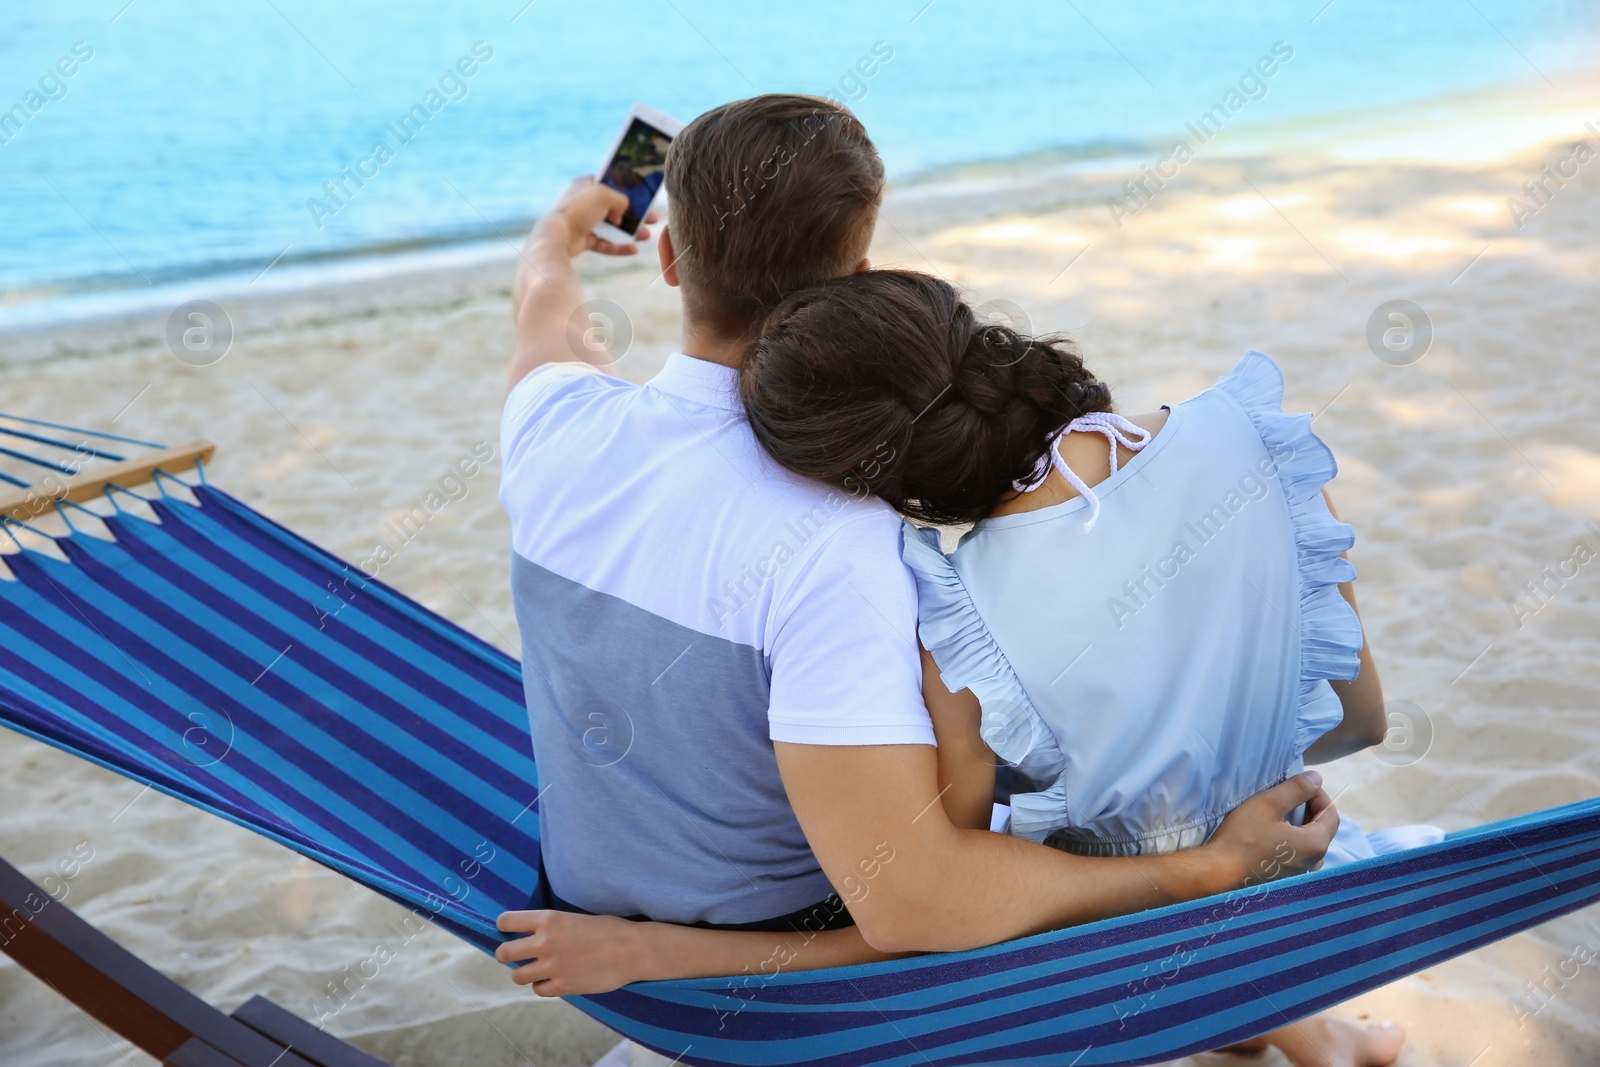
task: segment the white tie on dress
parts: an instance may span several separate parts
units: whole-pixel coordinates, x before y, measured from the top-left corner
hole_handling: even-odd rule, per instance
[[[1108,412],[1095,412],[1078,417],[1054,434],[1047,448],[1048,464],[1042,461],[1031,477],[1014,483],[1017,490],[1024,493],[1031,492],[1043,485],[1052,464],[1088,503],[1089,514],[1083,526],[1085,532],[1092,530],[1097,521],[1101,506],[1097,495],[1069,466],[1058,451],[1061,437],[1073,432],[1091,432],[1103,434],[1108,442],[1111,474],[1115,474],[1119,468],[1118,445],[1137,453],[1153,438],[1151,432],[1114,413]]]

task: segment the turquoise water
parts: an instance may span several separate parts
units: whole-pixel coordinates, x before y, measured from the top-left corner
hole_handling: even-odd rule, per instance
[[[108,0],[40,8],[10,4],[0,18],[0,122],[0,304],[49,290],[153,286],[207,272],[257,270],[349,253],[515,233],[576,173],[594,171],[631,103],[642,99],[685,120],[724,100],[771,90],[831,93],[851,102],[873,133],[893,177],[961,161],[1165,139],[1221,98],[1279,40],[1293,52],[1231,121],[1241,123],[1373,108],[1511,81],[1560,80],[1595,57],[1598,4],[1552,0],[1429,0],[1401,5],[1349,0],[1220,5],[1197,2],[1106,3],[819,0],[776,8],[714,0],[393,3],[250,0],[205,9],[173,0]]]

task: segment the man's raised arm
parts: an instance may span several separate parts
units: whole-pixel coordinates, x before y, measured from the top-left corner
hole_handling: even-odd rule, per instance
[[[819,864],[835,886],[862,883],[866,889],[850,907],[864,939],[878,951],[955,951],[1191,899],[1317,868],[1338,827],[1338,816],[1314,772],[1297,776],[1246,801],[1226,819],[1207,846],[1174,854],[1104,858],[1076,856],[1002,834],[954,827],[938,800],[936,750],[926,745],[813,745],[778,743],[774,746],[786,791]],[[1291,825],[1284,818],[1302,803],[1309,805],[1304,826]]]
[[[586,358],[599,352],[583,342],[588,323],[574,319],[585,298],[571,260],[583,251],[622,256],[637,254],[640,245],[633,243],[618,244],[599,237],[592,231],[601,220],[619,225],[629,202],[624,194],[589,178],[575,179],[561,199],[535,224],[522,251],[512,287],[512,307],[516,331],[516,346],[508,369],[507,390],[513,387],[532,370],[545,363]],[[648,226],[637,231],[640,243],[650,237]],[[645,220],[655,222],[654,211]]]

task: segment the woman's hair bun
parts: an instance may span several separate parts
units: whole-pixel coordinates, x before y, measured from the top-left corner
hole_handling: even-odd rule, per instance
[[[1035,337],[1002,323],[982,322],[949,283],[915,271],[868,271],[793,294],[771,313],[741,368],[741,392],[756,438],[780,464],[799,474],[880,496],[910,517],[934,523],[962,523],[984,518],[1012,491],[1014,482],[1036,471],[1054,433],[1077,416],[1111,409],[1110,390],[1085,368],[1074,344],[1062,336]]]

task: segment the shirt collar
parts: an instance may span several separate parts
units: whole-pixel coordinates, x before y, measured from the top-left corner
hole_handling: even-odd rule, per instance
[[[743,410],[738,394],[738,371],[734,368],[693,357],[681,352],[675,352],[669,355],[661,371],[649,381],[648,385],[658,391],[708,407],[728,411]]]

